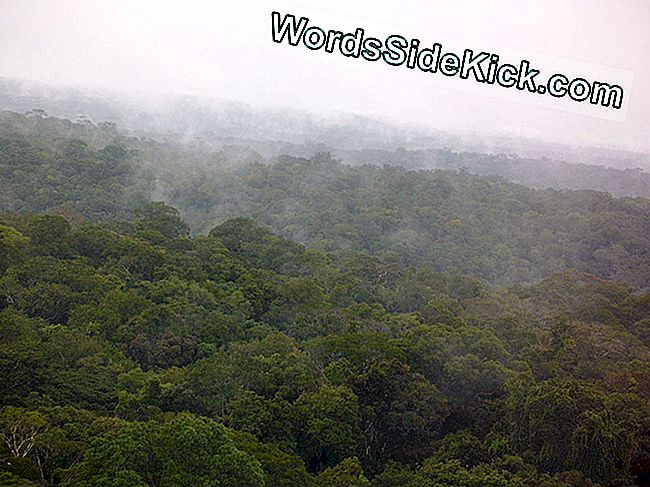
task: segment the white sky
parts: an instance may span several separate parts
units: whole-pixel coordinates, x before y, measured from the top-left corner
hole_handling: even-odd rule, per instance
[[[469,42],[474,49],[488,49],[492,46],[521,49],[544,56],[553,56],[633,71],[635,87],[627,94],[628,112],[623,123],[500,99],[480,93],[466,93],[432,85],[409,70],[292,47],[286,49],[271,42],[270,11],[286,9],[286,4],[269,1],[55,0],[0,0],[0,76],[87,87],[191,94],[243,101],[255,105],[289,106],[317,113],[340,110],[446,129],[503,131],[555,140],[650,151],[649,123],[650,109],[650,0],[529,0],[373,1],[328,0],[325,8],[331,15],[321,26],[345,29],[376,22],[400,29],[396,33],[415,36],[428,43],[455,37]],[[291,13],[302,15],[299,1]],[[311,16],[314,24],[325,18]],[[341,19],[333,26],[330,19]]]

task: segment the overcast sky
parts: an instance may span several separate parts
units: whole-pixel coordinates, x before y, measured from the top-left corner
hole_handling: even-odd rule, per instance
[[[0,75],[58,84],[160,93],[182,93],[237,100],[256,105],[289,106],[318,113],[339,110],[445,129],[507,132],[553,140],[650,151],[649,123],[650,107],[650,2],[646,0],[519,0],[383,1],[357,2],[333,0],[326,2],[327,15],[311,15],[312,23],[340,29],[383,24],[407,36],[415,34],[425,42],[458,38],[476,49],[520,49],[541,57],[554,57],[612,67],[634,72],[633,90],[627,93],[627,114],[624,121],[614,121],[536,106],[483,93],[471,93],[441,86],[410,71],[305,49],[279,46],[271,41],[271,10],[287,10],[287,4],[270,1],[52,0],[0,0]],[[298,16],[312,8],[297,2],[291,8]]]

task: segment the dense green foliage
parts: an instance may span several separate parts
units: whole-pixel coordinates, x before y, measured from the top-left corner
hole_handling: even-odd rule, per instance
[[[250,217],[284,237],[339,256],[361,251],[381,258],[396,257],[402,266],[426,267],[436,271],[475,276],[493,283],[529,282],[572,268],[646,289],[650,288],[650,203],[644,198],[614,198],[604,192],[535,190],[494,178],[477,177],[466,172],[435,170],[408,171],[398,167],[349,167],[321,154],[309,159],[282,157],[271,163],[255,163],[261,158],[248,149],[232,147],[213,152],[197,144],[182,145],[120,136],[114,127],[5,113],[0,120],[0,174],[6,189],[0,195],[0,206],[6,210],[58,213],[77,220],[87,217],[91,222],[129,218],[148,199],[162,199],[178,209],[195,233],[203,233],[231,218]]]
[[[311,159],[284,158],[272,165],[250,165],[224,173],[222,169],[207,167],[204,172],[175,175],[168,194],[170,202],[183,210],[200,230],[208,222],[243,214],[262,222],[287,237],[327,251],[355,250],[383,257],[396,256],[402,264],[426,267],[439,271],[473,275],[492,282],[519,282],[537,279],[568,268],[576,268],[609,279],[622,280],[647,289],[650,283],[650,203],[644,199],[616,199],[603,192],[566,192],[533,190],[501,180],[445,171],[407,171],[398,167],[348,167],[321,155]]]
[[[2,175],[0,249],[0,486],[78,486],[457,487],[553,487],[628,486],[650,474],[650,383],[649,204],[645,199],[615,199],[603,193],[536,191],[499,180],[441,171],[409,172],[399,168],[347,167],[322,154],[309,160],[282,158],[271,165],[255,163],[227,164],[236,150],[207,155],[198,149],[120,136],[113,127],[40,118],[5,115],[0,130],[0,170]],[[182,213],[162,202],[145,203],[154,190],[181,206]],[[173,167],[183,153],[192,161],[192,172]]]
[[[397,262],[356,253],[338,264],[330,256],[277,237],[246,219],[231,220],[194,239],[174,209],[158,203],[145,207],[134,221],[95,226],[71,225],[61,217],[4,215],[1,222],[0,339],[2,474],[6,485],[215,485],[286,486],[559,485],[624,484],[631,481],[634,467],[650,455],[647,443],[650,358],[650,296],[577,272],[558,274],[535,285],[495,289],[472,279],[401,267]]]
[[[534,159],[502,154],[487,154],[472,152],[455,152],[447,149],[409,150],[400,148],[393,151],[379,150],[358,150],[337,152],[345,162],[352,164],[394,165],[416,170],[436,168],[468,171],[474,174],[499,176],[508,180],[536,188],[544,188],[605,191],[617,196],[637,196],[650,197],[650,175],[642,169],[644,165],[640,160],[637,168],[618,169],[601,165],[558,161],[544,157]]]
[[[146,202],[145,180],[140,178],[136,181],[134,177],[133,154],[119,140],[115,130],[111,125],[94,126],[88,123],[73,123],[68,120],[28,118],[9,113],[0,118],[0,176],[3,186],[0,196],[0,208],[12,211],[54,212],[74,218],[87,217],[93,219],[123,218],[129,216],[129,210]]]
[[[255,163],[255,153],[233,148],[214,153],[191,146],[181,146],[119,136],[112,126],[95,127],[91,124],[5,114],[0,132],[4,139],[0,145],[1,207],[11,211],[54,212],[75,220],[103,221],[127,218],[148,198],[159,197],[178,208],[195,232],[202,233],[232,217],[249,216],[285,237],[340,256],[352,252],[363,252],[383,258],[394,257],[403,265],[425,267],[441,272],[470,275],[495,283],[529,282],[572,267],[607,279],[620,280],[645,289],[650,287],[650,202],[641,198],[616,198],[594,191],[566,192],[530,189],[495,178],[486,178],[450,171],[408,171],[398,167],[343,166],[323,153],[309,160],[285,157],[271,164]]]

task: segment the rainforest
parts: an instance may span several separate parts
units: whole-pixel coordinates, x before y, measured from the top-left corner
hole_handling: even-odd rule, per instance
[[[650,462],[650,200],[639,196],[615,196],[595,190],[534,189],[498,176],[453,169],[414,169],[396,165],[347,163],[326,152],[273,156],[248,142],[215,145],[123,130],[119,125],[53,117],[42,111],[0,113],[0,484],[8,486],[312,486],[317,487],[530,486],[567,487],[647,485]]]

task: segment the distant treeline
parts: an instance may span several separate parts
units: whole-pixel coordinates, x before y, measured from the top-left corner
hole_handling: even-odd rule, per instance
[[[610,193],[615,196],[637,196],[650,197],[650,174],[641,168],[618,169],[610,167],[580,163],[576,164],[544,158],[538,159],[523,158],[516,156],[507,156],[503,154],[486,154],[466,152],[455,152],[448,150],[410,150],[398,149],[393,151],[364,149],[360,150],[337,151],[337,156],[341,157],[344,162],[356,165],[370,164],[379,165],[395,165],[414,170],[435,168],[444,169],[463,170],[480,175],[493,175],[534,188],[545,188],[601,191]]]
[[[206,233],[211,227],[233,217],[249,216],[281,235],[340,256],[357,250],[381,257],[395,257],[403,265],[474,276],[496,283],[528,282],[572,267],[607,279],[620,280],[642,288],[650,288],[650,201],[643,198],[615,198],[603,192],[535,190],[494,177],[481,177],[457,170],[407,170],[401,167],[351,166],[338,163],[325,153],[309,159],[281,157],[267,164],[252,150],[235,146],[216,151],[194,144],[187,145],[121,136],[112,125],[95,126],[90,123],[5,114],[0,122],[0,174],[4,187],[0,197],[0,206],[9,211],[61,213],[78,220],[104,221],[127,217],[149,200],[163,200],[177,207],[195,233]]]

